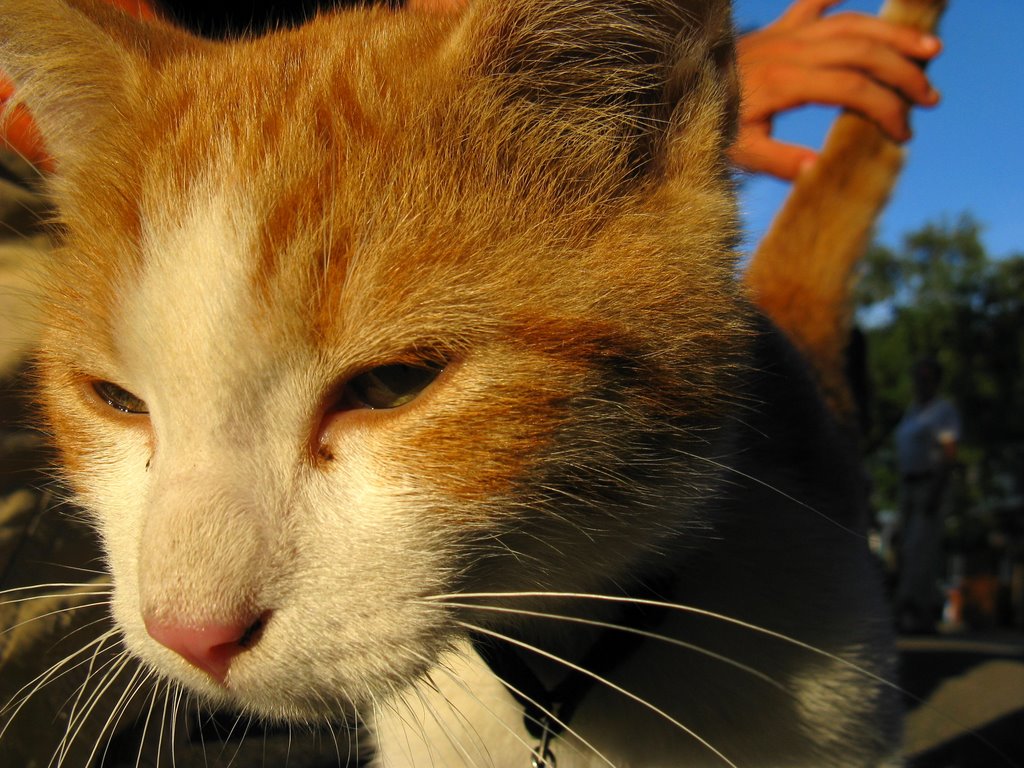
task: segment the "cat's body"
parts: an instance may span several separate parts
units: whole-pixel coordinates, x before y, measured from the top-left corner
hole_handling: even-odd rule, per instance
[[[663,710],[693,734],[642,706],[631,706],[609,686],[595,685],[571,721],[614,766],[653,766],[768,766],[883,765],[899,735],[899,717],[886,688],[864,677],[867,670],[893,679],[885,651],[888,630],[877,614],[874,567],[843,541],[852,535],[819,517],[826,508],[838,523],[856,527],[861,500],[854,457],[839,447],[843,441],[824,410],[808,408],[813,389],[787,346],[769,334],[756,345],[755,355],[768,373],[755,377],[748,395],[775,403],[771,413],[749,411],[731,436],[735,442],[724,452],[732,472],[712,503],[714,519],[708,531],[692,531],[681,537],[666,601],[713,612],[717,617],[672,610],[655,631],[689,646],[648,640],[606,675],[609,681]],[[442,672],[432,676],[444,695],[425,694],[444,722],[438,726],[431,716],[412,718],[413,727],[401,727],[409,712],[421,712],[418,693],[387,724],[396,765],[425,763],[404,760],[408,744],[425,727],[435,765],[460,765],[457,754],[510,756],[497,765],[525,766],[517,741],[523,737],[521,706],[488,704],[489,709],[508,712],[517,734],[504,733],[460,681]],[[551,624],[539,623],[523,631],[527,642],[538,643],[578,663],[595,638],[550,638]],[[559,765],[608,765],[584,746],[555,744]],[[842,657],[836,659],[723,620],[722,616],[772,630]],[[796,481],[787,468],[796,463],[815,472],[821,482]],[[460,747],[453,747],[445,733],[461,733]],[[487,678],[487,673],[460,670],[458,676]],[[553,612],[573,613],[569,600]],[[658,576],[661,564],[657,559],[647,564]],[[457,709],[444,705],[444,697],[458,701]],[[520,605],[510,600],[490,600],[500,605]]]
[[[257,41],[215,46],[163,27],[143,27],[89,3],[74,11],[49,0],[3,0],[0,67],[15,76],[56,157],[55,192],[66,236],[47,304],[49,330],[40,357],[44,404],[77,499],[99,522],[115,584],[113,610],[128,647],[154,668],[215,704],[298,721],[357,716],[371,722],[381,765],[527,765],[538,740],[523,728],[522,710],[468,644],[468,628],[541,648],[517,653],[546,687],[557,685],[566,667],[543,654],[578,662],[616,630],[526,614],[540,612],[614,624],[626,620],[630,600],[673,603],[630,625],[645,636],[602,668],[552,749],[561,765],[879,765],[893,753],[898,727],[887,687],[887,631],[863,537],[858,465],[793,352],[748,304],[734,278],[735,212],[724,153],[735,112],[729,12],[724,2],[480,2],[459,18],[355,11]]]

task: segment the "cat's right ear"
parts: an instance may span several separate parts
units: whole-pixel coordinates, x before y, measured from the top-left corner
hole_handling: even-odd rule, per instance
[[[110,136],[109,128],[116,123],[130,87],[137,83],[138,70],[187,43],[185,35],[170,33],[164,24],[158,35],[150,25],[113,8],[101,0],[0,0],[0,72],[13,81],[16,91],[6,113],[11,115],[14,104],[28,108],[59,173],[70,173],[86,165],[94,155],[94,148]]]

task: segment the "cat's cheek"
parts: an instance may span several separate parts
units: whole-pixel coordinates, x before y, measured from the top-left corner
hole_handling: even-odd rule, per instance
[[[154,642],[144,624],[140,588],[140,568],[154,545],[146,541],[144,534],[154,475],[148,467],[152,453],[152,440],[147,430],[115,421],[84,428],[84,438],[78,447],[70,479],[77,492],[76,499],[98,526],[114,588],[111,611],[125,645],[134,655],[163,676],[180,680],[212,702],[224,702],[223,692],[211,680],[177,656]]]
[[[124,429],[113,431],[78,454],[78,469],[69,476],[76,493],[76,499],[98,525],[106,551],[108,563],[112,572],[119,575],[131,572],[133,584],[141,521],[144,511],[143,500],[148,492],[150,478],[145,468],[151,450],[149,436],[139,430]]]

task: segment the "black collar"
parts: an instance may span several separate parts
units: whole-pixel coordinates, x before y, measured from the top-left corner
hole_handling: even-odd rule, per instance
[[[646,638],[642,633],[649,631],[663,620],[667,612],[667,607],[646,602],[625,602],[612,628],[606,628],[597,637],[577,666],[592,674],[571,670],[554,688],[547,688],[530,666],[528,657],[536,655],[509,641],[479,632],[471,632],[470,637],[477,652],[524,710],[523,721],[527,732],[539,742],[532,755],[532,768],[554,768],[555,762],[549,746],[551,740],[563,733],[575,712],[599,677],[603,678],[633,654]],[[641,584],[638,588],[617,597],[635,598],[639,601],[663,601],[671,584],[671,579],[659,578]]]

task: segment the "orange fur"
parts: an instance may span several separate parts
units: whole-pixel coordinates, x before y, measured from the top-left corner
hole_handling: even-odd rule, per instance
[[[445,73],[467,65],[448,50],[444,32],[457,17],[408,20],[378,9],[357,17],[323,18],[297,31],[218,48],[178,38],[173,55],[160,48],[153,66],[136,62],[115,103],[136,121],[109,128],[107,162],[69,167],[61,183],[67,253],[77,253],[72,292],[50,308],[56,332],[49,341],[44,370],[70,364],[89,369],[91,361],[80,360],[79,339],[83,328],[113,351],[108,318],[140,270],[140,216],[153,221],[188,205],[198,179],[242,180],[260,193],[260,231],[250,279],[268,322],[279,324],[288,307],[302,328],[288,328],[298,343],[345,347],[354,329],[384,343],[364,358],[385,357],[445,336],[447,327],[465,328],[462,334],[492,333],[479,323],[481,301],[493,326],[517,324],[526,346],[541,328],[564,349],[585,331],[548,318],[590,316],[606,296],[615,296],[607,339],[623,334],[618,322],[634,326],[636,355],[654,340],[617,306],[628,293],[632,317],[679,317],[679,328],[665,336],[689,339],[701,352],[688,367],[659,373],[665,385],[678,387],[692,409],[715,408],[721,367],[742,350],[742,319],[712,325],[707,318],[729,314],[731,260],[722,254],[732,237],[731,204],[708,184],[721,174],[722,115],[679,114],[677,168],[659,171],[677,179],[649,193],[643,186],[619,199],[626,169],[616,170],[614,137],[584,134],[563,182],[537,176],[562,153],[548,121],[508,120],[499,107],[512,95],[488,77],[468,84]],[[479,447],[454,446],[466,459],[443,453],[447,441],[435,444],[438,466],[476,465],[451,474],[467,481],[480,472],[478,495],[492,491],[497,477],[474,459]],[[501,413],[536,412],[543,400],[525,382],[492,405],[480,422],[502,423]],[[557,252],[575,239],[575,257],[589,263],[568,295],[559,285]],[[698,230],[670,224],[671,208],[685,208],[703,224]],[[69,388],[51,384],[48,411],[56,416]],[[509,154],[499,164],[512,183],[494,179],[494,148]],[[532,250],[531,264],[508,271],[509,253],[520,255]],[[462,291],[469,313],[462,319],[448,306]],[[507,484],[519,466],[495,457]],[[629,211],[639,205],[662,219],[650,224]],[[715,96],[709,93],[686,103],[706,110]],[[208,136],[210,114],[219,116],[213,143]],[[89,444],[76,429],[70,446]],[[590,355],[585,342],[574,355],[582,361]],[[133,22],[118,17],[112,35]],[[495,437],[513,448],[522,437]],[[319,250],[323,255],[312,262],[299,255]],[[721,345],[721,362],[709,353]],[[480,342],[466,336],[455,345]]]

